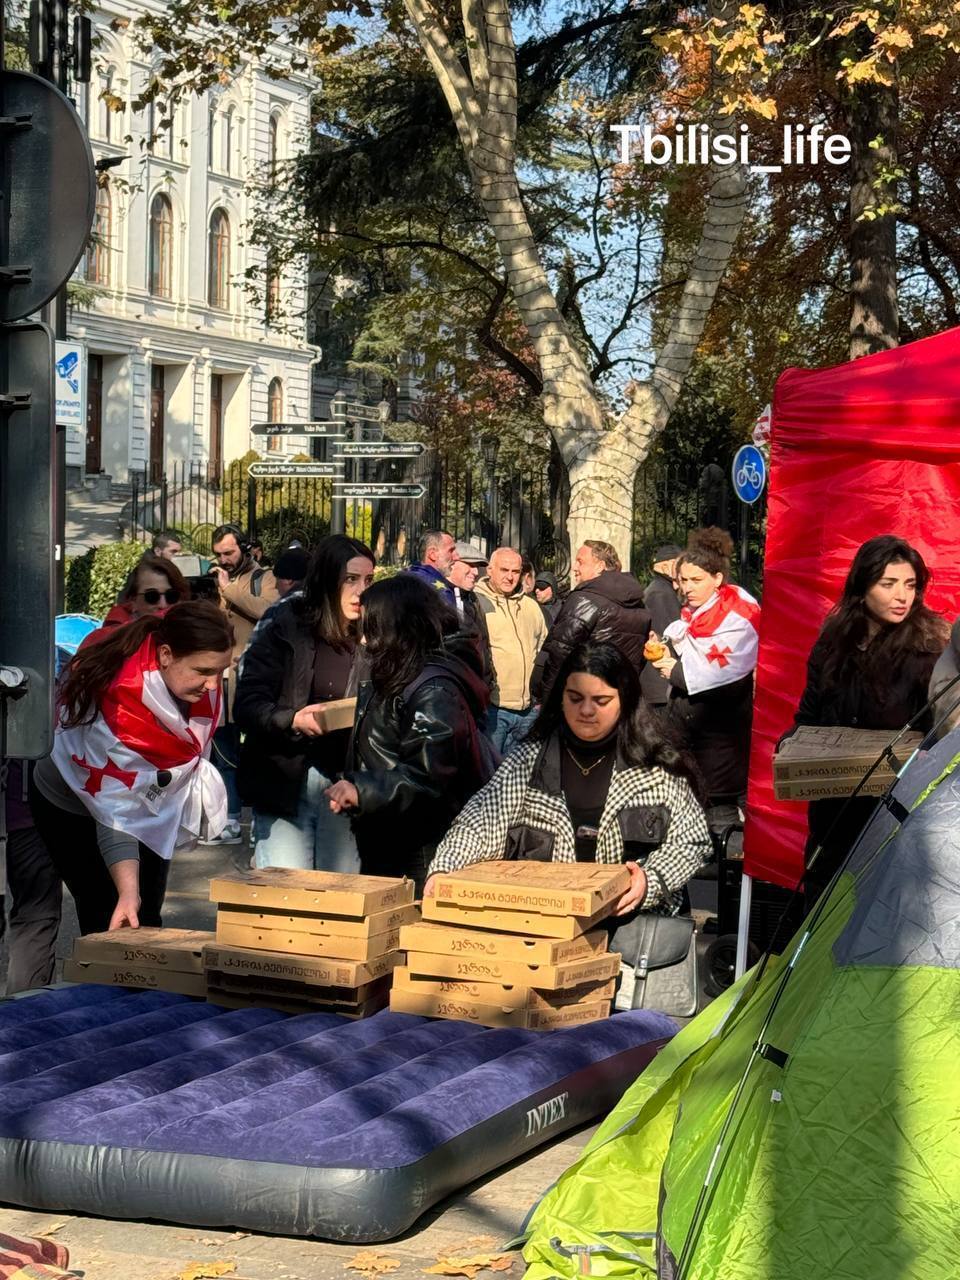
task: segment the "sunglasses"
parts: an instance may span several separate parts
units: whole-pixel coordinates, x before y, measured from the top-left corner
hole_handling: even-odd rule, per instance
[[[145,603],[152,606],[157,605],[163,599],[168,605],[172,605],[178,602],[180,598],[180,592],[175,589],[171,588],[162,592],[156,589],[148,589],[138,593]]]

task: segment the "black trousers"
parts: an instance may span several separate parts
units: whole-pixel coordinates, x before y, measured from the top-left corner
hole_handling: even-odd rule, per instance
[[[34,827],[10,832],[7,850],[7,885],[11,899],[7,942],[9,955],[6,988],[6,995],[49,984],[53,980],[56,954],[56,942],[60,924],[62,884],[43,841]]]
[[[117,890],[104,862],[98,846],[94,819],[88,814],[79,815],[66,812],[48,801],[31,782],[30,803],[36,829],[44,842],[58,874],[73,895],[82,934],[106,931],[118,899]],[[138,916],[140,925],[154,927],[162,926],[161,914],[170,863],[141,843],[139,847],[139,889],[141,904]]]

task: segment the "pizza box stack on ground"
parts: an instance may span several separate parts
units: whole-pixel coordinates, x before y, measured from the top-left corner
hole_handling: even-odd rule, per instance
[[[63,980],[166,991],[176,994],[202,997],[206,995],[203,955],[204,945],[214,940],[213,933],[171,928],[122,929],[79,937],[75,940],[72,958],[64,963]]]
[[[507,861],[482,863],[434,878],[435,893],[423,901],[423,921],[402,927],[399,944],[406,953],[406,964],[395,969],[390,1004],[395,1011],[501,1026],[548,1030],[597,1020],[609,1015],[621,956],[607,952],[608,931],[600,924],[630,885],[630,873],[624,866]]]
[[[275,868],[214,878],[209,893],[218,906],[216,935],[203,952],[210,1002],[228,1007],[261,1005],[290,1012],[325,1011],[359,1019],[387,1006],[392,971],[399,960],[400,928],[418,918],[413,880]]]
[[[774,755],[773,767],[774,789],[777,799],[810,800],[850,796],[881,754],[898,734],[888,730],[863,730],[839,727],[799,726]],[[882,796],[897,775],[888,758],[883,760],[860,790],[859,795]],[[920,733],[908,733],[899,738],[893,753],[901,763],[905,762],[923,739]]]

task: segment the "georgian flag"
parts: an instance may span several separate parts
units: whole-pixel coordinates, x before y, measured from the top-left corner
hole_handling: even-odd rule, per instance
[[[750,674],[756,667],[760,610],[758,602],[743,589],[732,584],[724,584],[707,602],[695,610],[683,608],[680,619],[665,628],[664,638],[670,641],[682,665],[687,691],[693,695],[734,682]]]
[[[52,757],[63,778],[98,822],[133,836],[168,861],[176,848],[219,834],[227,819],[226,789],[219,774],[208,758],[213,735],[219,722],[222,697],[219,686],[214,697],[207,693],[189,708],[186,719],[161,678],[153,637],[147,637],[140,649],[126,659],[109,688],[92,722],[71,728],[57,725]]]

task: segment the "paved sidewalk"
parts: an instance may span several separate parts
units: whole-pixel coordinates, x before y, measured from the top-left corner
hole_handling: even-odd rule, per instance
[[[68,489],[66,496],[66,524],[65,528],[66,556],[71,557],[83,554],[88,548],[120,540],[118,523],[122,508],[129,499],[128,493],[106,499],[96,499],[90,489]]]

